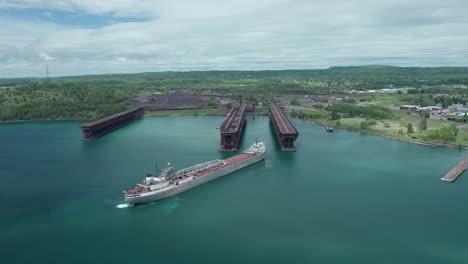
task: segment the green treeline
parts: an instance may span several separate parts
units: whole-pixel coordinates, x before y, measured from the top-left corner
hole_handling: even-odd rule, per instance
[[[329,113],[323,112],[308,112],[300,110],[296,111],[297,110],[292,110],[292,112],[290,114],[291,117],[296,117],[302,119],[310,120],[311,119],[320,119],[327,118],[328,114]]]
[[[125,106],[117,102],[127,98],[127,94],[115,89],[109,88],[98,89],[92,86],[75,84],[46,84],[36,83],[16,88],[0,89],[0,120],[4,121],[11,120],[55,119],[80,118],[92,119],[104,116],[125,110]]]
[[[253,88],[263,92],[314,93],[323,93],[333,91],[337,92],[347,89],[365,90],[398,87],[406,87],[425,88],[412,91],[424,93],[429,86],[442,86],[438,88],[433,88],[445,93],[443,85],[462,84],[468,84],[468,68],[443,67],[439,68],[409,68],[375,65],[377,66],[343,67],[333,67],[328,69],[312,70],[286,70],[264,71],[202,71],[180,72],[156,72],[150,73],[94,75],[70,77],[50,78],[55,83],[74,83],[87,84],[111,87],[119,89],[128,88],[132,90],[142,90],[155,88],[160,89],[211,89],[221,91],[231,90],[252,92]],[[0,87],[19,85],[36,82],[40,79],[32,78],[19,78],[17,79],[0,79]]]
[[[158,92],[167,92],[184,89],[191,90],[208,90],[220,92],[233,92],[255,98],[266,98],[283,93],[313,94],[334,93],[342,93],[352,90],[362,90],[398,87],[415,87],[418,94],[410,103],[416,103],[423,105],[431,103],[430,95],[421,93],[442,91],[447,94],[453,94],[455,89],[443,85],[468,85],[468,68],[405,68],[375,65],[377,66],[347,67],[336,67],[320,70],[239,71],[203,71],[181,72],[164,72],[129,74],[113,74],[52,78],[48,81],[37,78],[18,78],[0,79],[0,120],[58,119],[63,118],[96,118],[123,110],[125,106],[121,102],[128,98]],[[364,116],[372,118],[386,117],[390,114],[379,108],[374,111],[367,108],[356,108],[340,105],[336,111],[342,113],[347,113],[351,116]],[[449,104],[455,102],[457,97],[440,98],[442,104]],[[459,94],[464,94],[466,89],[461,89]]]

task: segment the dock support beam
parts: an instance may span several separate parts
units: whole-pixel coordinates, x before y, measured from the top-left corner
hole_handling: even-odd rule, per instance
[[[297,138],[299,136],[299,132],[297,130],[279,107],[272,102],[270,105],[270,117],[279,143],[282,151],[296,151],[294,144],[294,142]]]
[[[246,104],[242,99],[238,105],[231,110],[226,117],[221,125],[220,130],[220,134],[221,138],[219,151],[226,152],[233,152],[237,151],[239,142],[242,135],[242,131],[245,120],[246,111]]]
[[[121,127],[122,127],[139,118],[143,115],[143,108],[139,108],[135,109],[122,112],[109,116],[100,119],[83,125],[81,127],[83,136],[82,140],[91,140],[109,133]]]
[[[443,177],[441,179],[442,181],[451,182],[455,181],[464,171],[468,169],[468,157],[465,157],[464,159],[451,170]]]

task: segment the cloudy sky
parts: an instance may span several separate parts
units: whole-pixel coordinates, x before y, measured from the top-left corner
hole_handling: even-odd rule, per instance
[[[386,64],[401,66],[468,66],[468,0],[360,0],[350,1],[326,0],[117,0],[113,1],[87,0],[0,0],[0,77],[44,76],[47,63],[53,76],[105,73],[182,70],[212,70],[311,69],[347,65]]]

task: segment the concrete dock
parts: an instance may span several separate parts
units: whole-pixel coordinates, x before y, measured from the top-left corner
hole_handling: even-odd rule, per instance
[[[464,159],[451,170],[443,177],[441,179],[442,181],[451,182],[455,181],[468,167],[468,157],[465,157]]]

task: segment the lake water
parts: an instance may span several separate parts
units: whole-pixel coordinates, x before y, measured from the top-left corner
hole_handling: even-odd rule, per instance
[[[248,117],[241,144],[244,150],[257,136],[266,142],[268,149],[265,161],[168,199],[146,205],[120,209],[115,206],[124,202],[122,191],[131,187],[142,179],[147,172],[153,172],[156,159],[160,165],[169,162],[178,168],[233,155],[218,153],[219,125],[224,117],[188,117],[144,118],[99,139],[87,142],[81,141],[80,122],[31,122],[0,125],[0,255],[3,263],[146,263],[422,263],[468,263],[468,175],[464,175],[452,184],[443,182],[439,179],[467,154],[455,149],[431,148],[343,130],[330,134],[322,128],[297,119],[292,120],[300,132],[295,153],[281,153],[267,116]]]

